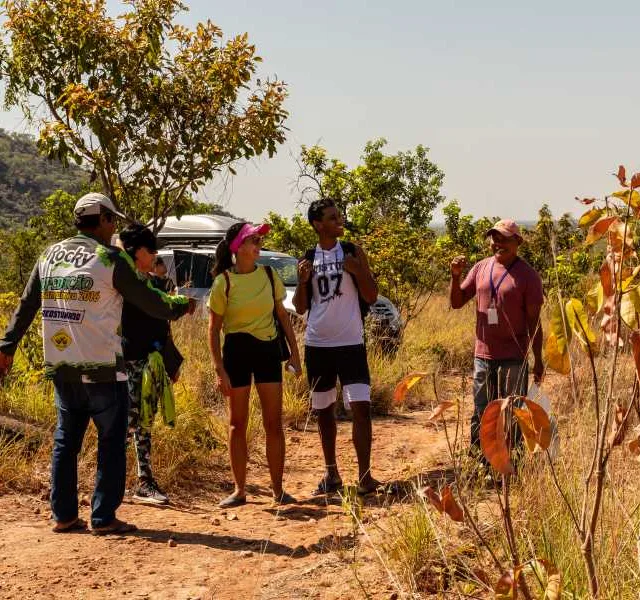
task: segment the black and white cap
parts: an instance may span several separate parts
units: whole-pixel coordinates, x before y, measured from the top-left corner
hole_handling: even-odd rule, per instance
[[[106,196],[100,193],[93,192],[84,195],[77,201],[74,210],[74,214],[79,217],[89,215],[99,215],[105,210],[125,219],[129,218],[123,213],[117,210],[113,202]]]

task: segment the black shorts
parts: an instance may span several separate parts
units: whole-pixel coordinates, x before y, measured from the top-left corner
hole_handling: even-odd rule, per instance
[[[236,388],[250,386],[253,377],[255,383],[277,383],[282,382],[282,367],[279,349],[277,340],[269,341],[263,341],[247,333],[233,333],[225,336],[223,351],[223,365],[230,379],[232,388]]]
[[[363,384],[370,385],[370,378],[365,345],[361,344],[348,346],[332,347],[325,347],[305,346],[305,360],[309,385],[314,392],[324,392],[335,389],[338,377],[342,387],[353,384]]]

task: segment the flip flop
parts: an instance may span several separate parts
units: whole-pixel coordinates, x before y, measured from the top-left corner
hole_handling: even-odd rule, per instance
[[[112,535],[123,534],[133,532],[137,530],[137,527],[133,524],[122,521],[118,519],[114,519],[109,525],[102,527],[92,527],[92,534],[97,536]]]
[[[313,496],[329,495],[337,493],[343,486],[341,479],[336,482],[328,482],[326,478],[323,478],[319,483],[317,487],[311,494]]]
[[[367,486],[359,485],[357,489],[357,494],[361,496],[365,496],[377,492],[380,488],[384,488],[384,484],[382,482],[372,479],[370,483]]]
[[[52,529],[53,533],[64,533],[81,531],[87,529],[87,522],[82,519],[76,518],[73,522],[67,523],[56,522]]]
[[[297,504],[297,500],[292,496],[283,490],[279,496],[274,496],[273,501],[273,505],[280,505]]]
[[[218,505],[219,508],[230,508],[240,506],[246,504],[246,496],[239,496],[232,494],[219,502]]]

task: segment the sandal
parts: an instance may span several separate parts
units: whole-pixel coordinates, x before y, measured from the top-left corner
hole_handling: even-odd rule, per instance
[[[371,479],[367,485],[358,485],[357,490],[357,494],[360,496],[364,496],[375,493],[380,489],[384,489],[384,484],[381,482],[374,479]]]
[[[333,481],[329,481],[324,477],[318,484],[317,488],[311,493],[312,496],[331,495],[337,493],[343,486],[342,480]]]
[[[58,521],[52,528],[53,533],[62,533],[82,531],[87,529],[87,522],[80,518],[76,518],[76,519],[70,522],[64,523]]]
[[[279,496],[274,496],[273,501],[273,505],[280,505],[297,504],[297,500],[292,496],[283,490]]]
[[[230,495],[226,498],[222,500],[218,503],[218,508],[230,508],[240,506],[246,504],[247,500],[246,501],[246,496],[239,496],[234,493]]]
[[[136,525],[122,521],[116,518],[109,525],[102,527],[92,527],[92,534],[99,536],[115,534],[123,534],[133,532],[137,530]]]

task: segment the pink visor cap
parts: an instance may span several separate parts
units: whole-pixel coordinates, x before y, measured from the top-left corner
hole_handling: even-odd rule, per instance
[[[249,237],[256,234],[262,236],[267,234],[270,230],[270,225],[267,224],[253,225],[246,222],[239,232],[230,244],[230,249],[232,253],[236,254],[244,241]]]
[[[498,221],[487,231],[486,236],[490,236],[492,232],[496,232],[501,234],[506,237],[511,237],[515,236],[521,240],[523,239],[520,230],[519,226],[512,220],[508,219],[503,219]]]

